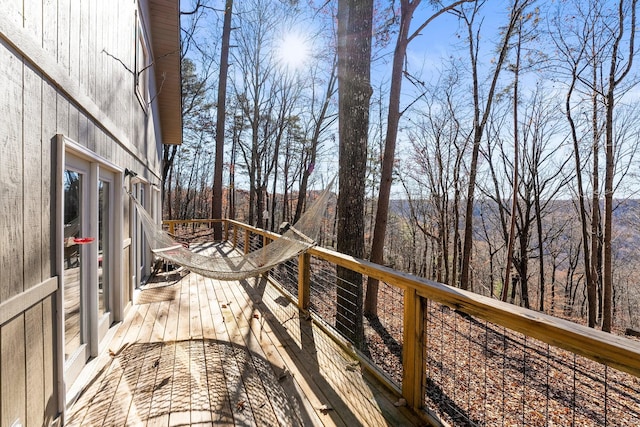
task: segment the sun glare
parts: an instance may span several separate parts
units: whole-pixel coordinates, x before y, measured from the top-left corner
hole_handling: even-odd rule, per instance
[[[290,33],[285,35],[281,43],[278,53],[279,61],[285,66],[294,70],[303,66],[309,55],[309,48],[307,42],[301,35],[294,33]]]

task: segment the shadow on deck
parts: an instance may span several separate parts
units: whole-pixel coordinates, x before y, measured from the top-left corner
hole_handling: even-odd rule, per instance
[[[108,350],[88,367],[92,372],[81,375],[74,402],[67,411],[65,425],[263,425],[300,426],[315,425],[337,426],[422,425],[422,421],[406,408],[393,405],[399,399],[368,373],[346,352],[265,279],[255,278],[239,282],[221,282],[190,273],[173,272],[162,281],[148,284],[138,295],[124,322],[120,324]]]

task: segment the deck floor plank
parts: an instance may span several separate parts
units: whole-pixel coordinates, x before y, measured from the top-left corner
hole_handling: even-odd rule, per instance
[[[202,384],[208,384],[207,368],[206,361],[206,349],[203,332],[206,313],[202,309],[200,302],[200,294],[202,291],[199,278],[200,276],[195,275],[190,275],[189,288],[190,305],[191,309],[190,328],[190,335],[191,335],[189,356],[191,401],[191,425],[209,425],[212,423],[210,398],[208,388],[199,386]]]
[[[242,341],[237,343],[242,345],[247,349],[246,356],[251,358],[252,366],[264,390],[264,401],[259,405],[260,409],[265,409],[258,415],[262,418],[265,413],[275,416],[275,422],[283,426],[298,426],[302,424],[298,399],[291,399],[285,392],[281,384],[280,376],[284,373],[284,368],[271,363],[267,358],[262,347],[267,339],[262,332],[263,321],[260,311],[254,303],[247,298],[243,288],[236,282],[231,282],[222,286],[228,296],[233,298],[235,313]],[[269,420],[265,416],[264,421],[268,425],[275,425],[273,419]]]
[[[175,357],[173,374],[171,378],[171,403],[170,410],[169,425],[189,425],[191,421],[191,375],[190,356],[191,348],[190,335],[191,313],[190,284],[194,275],[189,274],[180,282],[179,305],[175,345]]]
[[[327,398],[318,387],[313,387],[314,383],[307,380],[302,370],[298,368],[301,360],[307,360],[309,356],[300,348],[288,334],[278,335],[273,332],[271,324],[276,319],[268,307],[277,304],[269,295],[259,291],[253,291],[253,287],[246,282],[243,291],[237,294],[247,303],[251,302],[255,307],[257,317],[253,317],[251,325],[259,346],[253,345],[250,349],[263,355],[272,365],[284,390],[291,395],[299,397],[293,403],[303,425],[322,425],[326,426],[345,425],[327,414],[331,413],[325,410]],[[298,317],[298,310],[294,305],[287,303],[287,315],[282,317],[286,323]],[[266,287],[266,281],[260,278],[258,287]],[[288,349],[299,356],[292,358]],[[252,297],[248,295],[247,290],[252,293]]]
[[[142,418],[146,416],[151,401],[152,393],[152,385],[155,378],[155,370],[153,366],[159,355],[159,346],[155,346],[147,344],[138,351],[133,352],[130,364],[135,367],[130,378],[129,388],[131,397],[131,404],[128,411],[125,425],[140,425]],[[160,303],[155,302],[150,304],[147,314],[147,320],[141,325],[138,337],[136,342],[141,343],[145,343],[150,341],[158,314]],[[122,404],[119,400],[113,404]]]
[[[289,302],[272,285],[267,285],[265,289],[261,292],[263,301],[267,303],[276,320],[273,324],[275,328],[269,332],[277,336],[285,344],[282,349],[295,358],[294,365],[299,366],[305,376],[312,379],[317,388],[324,391],[324,401],[315,409],[325,418],[328,414],[336,421],[343,425],[386,425],[377,408],[371,405],[362,411],[358,410],[360,405],[356,399],[350,398],[349,393],[354,384],[342,377],[343,383],[339,383],[334,379],[338,371],[342,371],[349,365],[353,364],[356,360],[348,356],[331,338],[323,339],[326,335],[308,319],[301,316],[296,306]],[[375,422],[366,422],[369,417],[376,417]],[[248,293],[255,296],[255,290],[248,289]]]
[[[139,306],[138,315],[126,334],[123,345],[120,347],[118,357],[114,357],[114,375],[121,374],[111,403],[102,425],[126,425],[130,410],[134,402],[134,397],[136,393],[136,384],[146,356],[147,347],[139,347],[137,343],[146,343],[150,337],[157,309],[146,303],[146,310]],[[138,408],[134,408],[132,417],[135,421]]]
[[[198,281],[200,300],[200,305],[203,333],[205,340],[205,361],[208,384],[208,389],[212,420],[217,425],[230,426],[234,425],[233,421],[233,417],[229,395],[226,385],[225,375],[223,369],[222,356],[218,342],[218,337],[214,320],[214,316],[219,323],[222,318],[219,313],[219,305],[216,304],[215,293],[211,280],[198,275]],[[214,311],[213,307],[218,309]]]
[[[171,407],[171,382],[173,375],[175,360],[176,336],[177,332],[178,314],[180,303],[180,284],[172,285],[174,299],[170,300],[168,309],[164,318],[165,325],[162,335],[160,355],[156,368],[156,374],[153,386],[151,404],[149,410],[147,421],[147,426],[168,426]],[[143,292],[150,292],[150,290]]]
[[[252,312],[252,307],[236,296],[237,282],[218,282],[216,291],[224,296],[223,300],[227,301],[227,309],[232,313],[234,323],[227,322],[227,328],[239,368],[242,367],[241,374],[243,382],[248,394],[256,397],[247,402],[251,407],[257,425],[278,425],[278,415],[269,401],[269,392],[266,380],[257,367],[263,365],[259,357],[250,351],[248,344],[254,341],[245,312]],[[228,327],[233,324],[233,331]]]
[[[257,278],[239,282],[218,281],[183,271],[179,278],[171,282],[149,285],[142,291],[109,345],[112,356],[100,356],[107,360],[92,378],[84,378],[84,391],[67,412],[66,425],[133,425],[161,426],[184,425],[211,426],[300,426],[413,425],[422,423],[407,410],[392,405],[397,398],[368,373],[353,368],[354,358],[312,322],[265,279]]]

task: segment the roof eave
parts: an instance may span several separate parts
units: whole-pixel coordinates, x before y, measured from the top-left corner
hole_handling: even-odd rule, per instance
[[[180,19],[179,0],[150,0],[149,5],[150,13],[151,39],[154,61],[154,65],[157,90],[157,99],[162,137],[162,143],[170,145],[178,145],[182,143],[182,103],[180,49]]]

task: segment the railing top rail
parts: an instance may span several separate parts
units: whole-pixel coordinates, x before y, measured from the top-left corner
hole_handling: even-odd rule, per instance
[[[173,224],[178,224],[201,223],[225,222],[225,220],[223,219],[212,219],[198,218],[196,219],[180,219],[164,220],[163,219],[162,224],[166,225]]]
[[[393,285],[406,289],[415,289],[416,293],[422,297],[436,301],[451,308],[483,319],[508,328],[557,347],[562,348],[596,361],[640,377],[640,343],[626,338],[597,330],[566,320],[510,304],[484,296],[402,272],[364,260],[341,254],[325,248],[313,247],[308,251],[313,255],[331,262]]]
[[[246,229],[251,232],[273,239],[280,237],[280,234],[276,233],[266,230],[262,229],[234,220],[227,219],[226,222],[235,226]]]

